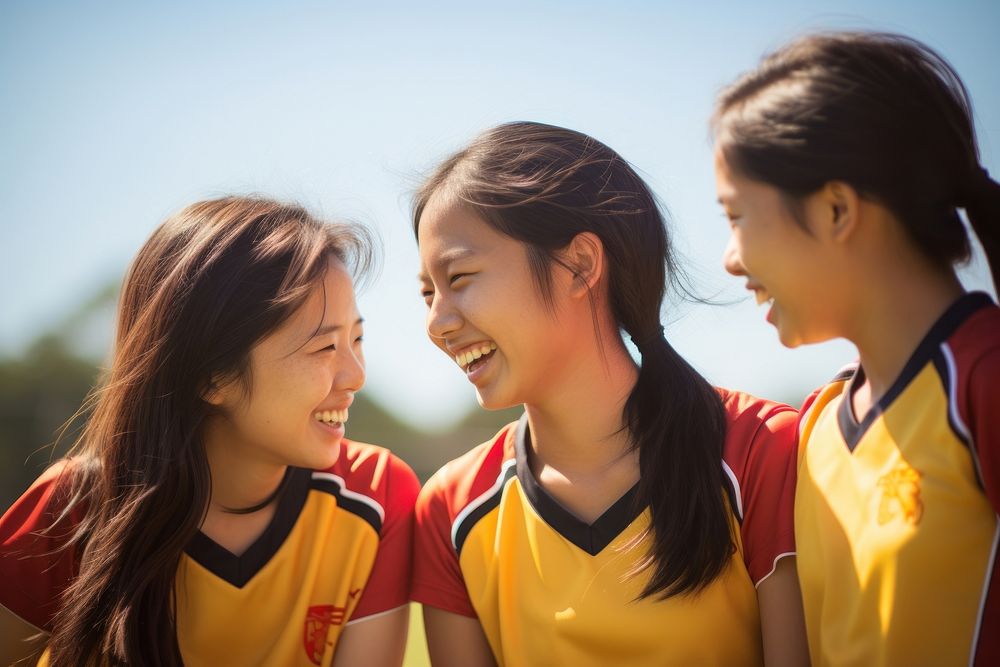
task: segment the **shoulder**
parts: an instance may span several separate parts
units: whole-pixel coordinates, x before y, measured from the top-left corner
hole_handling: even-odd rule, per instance
[[[80,501],[70,505],[73,476],[79,469],[74,461],[60,461],[46,470],[0,519],[0,580],[6,583],[0,587],[0,604],[36,627],[50,631],[52,618],[57,611],[60,597],[76,573],[78,561],[78,545],[71,542],[84,515],[83,505]]]
[[[950,421],[957,434],[968,443],[980,431],[995,432],[999,415],[995,408],[1000,397],[1000,310],[986,295],[974,294],[964,298],[980,305],[941,343],[938,370],[948,396]]]
[[[475,447],[465,454],[447,463],[430,478],[421,491],[417,503],[418,524],[422,515],[430,511],[443,513],[453,519],[471,504],[494,491],[502,481],[504,473],[514,460],[513,437],[516,422],[505,426],[491,439]]]
[[[797,450],[796,429],[798,412],[790,406],[742,392],[718,388],[726,411],[727,425],[726,436],[723,448],[723,469],[731,484],[734,497],[746,499],[749,493],[762,485],[784,483],[789,469],[793,468]],[[741,508],[736,509],[742,515]]]
[[[56,462],[42,473],[12,506],[5,512],[0,520],[0,544],[6,546],[12,541],[50,527],[56,523],[67,519],[76,524],[81,516],[82,508],[76,507],[69,517],[62,517],[70,498],[74,473],[80,467],[76,462],[65,459]]]
[[[340,455],[335,464],[324,470],[312,471],[311,487],[316,490],[334,494],[346,509],[360,502],[359,511],[367,507],[378,515],[379,525],[399,514],[407,514],[412,510],[419,487],[419,481],[410,467],[387,449],[379,446],[345,439],[342,443]]]
[[[983,297],[978,300],[981,305],[962,322],[940,346],[946,361],[949,376],[953,376],[960,382],[985,368],[992,370],[996,369],[1000,355],[1000,309],[984,295],[970,295]]]
[[[728,452],[737,452],[752,444],[757,437],[784,431],[789,424],[794,424],[799,412],[789,405],[757,397],[747,393],[723,388],[716,388],[722,399],[727,421],[726,442],[724,448],[724,458]]]

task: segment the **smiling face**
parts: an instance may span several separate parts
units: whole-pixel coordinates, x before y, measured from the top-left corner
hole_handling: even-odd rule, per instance
[[[780,342],[789,347],[826,340],[838,336],[835,309],[831,307],[843,286],[835,279],[836,271],[830,268],[829,244],[824,242],[823,235],[812,233],[829,213],[825,201],[818,195],[806,197],[802,202],[801,212],[804,224],[797,221],[779,190],[764,183],[748,179],[731,169],[721,151],[716,150],[715,161],[717,195],[730,223],[730,238],[722,260],[726,270],[736,276],[746,277],[746,289],[753,291],[758,304],[767,306],[767,321],[777,328]]]
[[[566,374],[567,359],[572,357],[574,326],[559,325],[568,272],[556,265],[552,269],[552,308],[547,306],[540,295],[530,269],[526,245],[495,230],[471,211],[434,196],[424,210],[420,220],[418,238],[421,265],[421,289],[428,307],[426,329],[431,340],[460,367],[475,387],[480,404],[488,409],[499,409],[524,403],[536,404],[544,400]]]
[[[354,395],[363,385],[365,377],[362,349],[362,321],[357,310],[351,277],[340,260],[331,259],[324,277],[312,290],[304,303],[278,328],[255,345],[250,352],[250,392],[246,396],[239,381],[228,382],[207,398],[220,409],[225,442],[240,448],[242,456],[268,463],[318,469],[327,468],[335,462]]]

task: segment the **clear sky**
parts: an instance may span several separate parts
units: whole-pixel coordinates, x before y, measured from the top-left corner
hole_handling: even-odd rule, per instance
[[[389,408],[422,426],[443,425],[475,403],[473,390],[456,366],[429,343],[422,329],[425,309],[416,281],[417,259],[408,220],[410,195],[424,173],[483,128],[509,120],[532,119],[592,133],[637,166],[670,209],[677,243],[702,295],[742,300],[731,307],[666,304],[663,317],[674,345],[714,382],[795,401],[854,357],[849,345],[836,343],[785,351],[738,281],[723,272],[720,261],[728,229],[715,201],[707,123],[715,93],[765,53],[807,29],[854,27],[901,31],[925,41],[952,61],[972,93],[984,165],[1000,174],[1000,2],[979,0],[688,2],[517,2],[495,3],[259,2],[83,3],[6,0],[0,12],[0,352],[17,353],[25,343],[109,280],[118,280],[140,243],[165,216],[192,201],[229,192],[256,192],[299,201],[327,217],[354,219],[378,229],[384,243],[384,267],[379,281],[362,295],[370,391]],[[962,275],[969,287],[987,288],[986,264],[978,259]]]

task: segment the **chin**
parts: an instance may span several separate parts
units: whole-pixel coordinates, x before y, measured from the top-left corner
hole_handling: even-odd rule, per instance
[[[501,410],[521,405],[522,401],[505,400],[501,397],[494,396],[477,389],[476,394],[478,403],[483,409],[491,411]]]
[[[322,449],[310,454],[307,458],[307,460],[296,466],[315,470],[324,470],[334,465],[339,458],[342,440],[339,440],[334,446],[324,442]]]

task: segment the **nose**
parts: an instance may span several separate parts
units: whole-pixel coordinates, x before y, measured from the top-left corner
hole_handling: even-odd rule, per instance
[[[723,264],[726,271],[735,276],[742,276],[746,275],[746,270],[743,264],[733,235],[730,235],[729,240],[723,254]]]
[[[437,292],[434,296],[427,315],[426,328],[429,337],[435,340],[443,339],[460,329],[463,324],[463,320],[459,311],[451,299]]]
[[[347,346],[342,355],[339,349],[336,355],[337,366],[335,378],[335,386],[337,390],[354,392],[359,391],[364,384],[366,378],[364,356],[360,344],[353,346]]]

